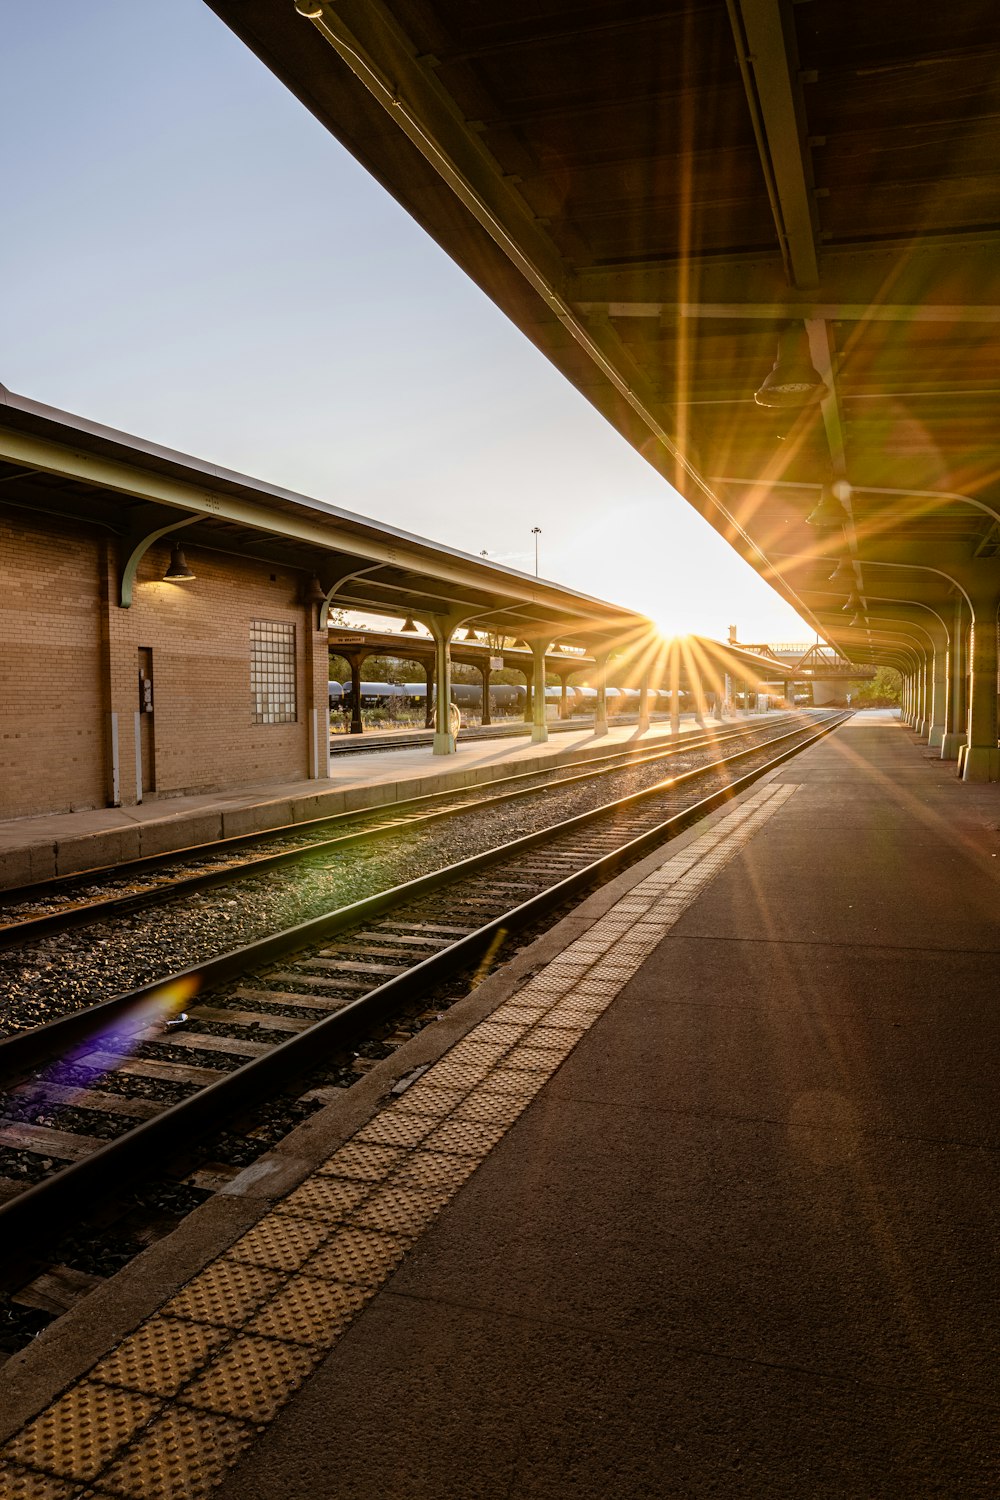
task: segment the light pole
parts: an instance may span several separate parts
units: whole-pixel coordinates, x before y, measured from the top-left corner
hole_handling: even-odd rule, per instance
[[[535,573],[536,579],[539,575],[539,547],[538,538],[541,533],[541,528],[535,525],[531,530],[535,540]]]

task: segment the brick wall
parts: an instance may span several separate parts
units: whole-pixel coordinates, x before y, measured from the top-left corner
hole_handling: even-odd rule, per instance
[[[0,508],[0,818],[51,810],[70,810],[105,805],[104,738],[101,662],[101,540],[98,534],[61,522],[33,522],[25,512]]]
[[[104,805],[113,801],[112,724],[117,728],[119,799],[125,805],[136,802],[136,720],[140,647],[152,651],[154,712],[142,735],[152,747],[156,797],[226,789],[264,781],[294,781],[325,773],[326,635],[315,630],[315,615],[300,603],[303,575],[297,571],[199,549],[177,531],[196,579],[181,584],[162,581],[171,554],[168,542],[155,543],[142,559],[129,610],[116,604],[120,559],[117,538],[9,511],[0,535],[6,594],[0,602],[0,757],[0,817]],[[250,686],[250,621],[289,623],[295,627],[296,722],[253,725]]]

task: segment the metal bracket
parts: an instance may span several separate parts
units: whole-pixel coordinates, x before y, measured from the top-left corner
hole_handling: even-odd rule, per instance
[[[125,609],[131,607],[138,568],[142,558],[153,543],[168,533],[189,525],[201,518],[196,515],[186,515],[166,506],[149,503],[138,506],[131,516],[129,528],[123,539],[123,549],[127,559],[121,572],[118,606]]]

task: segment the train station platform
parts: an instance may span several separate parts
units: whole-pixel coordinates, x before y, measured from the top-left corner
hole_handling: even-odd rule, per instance
[[[998,1491],[998,1077],[997,978],[1000,949],[1000,787],[965,785],[890,715],[862,714],[605,888],[385,1062],[9,1362],[0,1432],[0,1492],[28,1500],[110,1496],[232,1500],[489,1500],[726,1497],[994,1496]]]
[[[331,758],[330,775],[320,780],[263,782],[231,791],[151,798],[140,804],[0,820],[0,890],[216,840],[275,829],[316,818],[388,804],[415,796],[482,784],[522,770],[547,769],[569,760],[593,759],[633,744],[646,748],[670,737],[670,721],[656,721],[641,735],[636,724],[612,725],[600,736],[589,725],[559,732],[544,743],[532,744],[530,736],[481,739],[459,737],[456,753],[446,758],[433,756],[429,745],[393,748],[390,735],[378,753],[361,743],[355,756],[341,748]],[[700,731],[694,716],[681,718],[680,735]],[[745,717],[735,714],[724,722],[731,727]],[[746,715],[751,724],[762,716]]]

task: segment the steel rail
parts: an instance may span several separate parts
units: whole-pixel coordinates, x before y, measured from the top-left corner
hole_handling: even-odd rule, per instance
[[[318,840],[232,864],[181,876],[141,890],[121,893],[0,925],[0,951],[19,944],[116,915],[122,915],[269,870],[434,822],[587,780],[591,780],[721,744],[755,731],[746,727],[717,735],[693,737],[656,748],[645,747],[549,768],[550,773],[585,766],[577,775],[562,776],[527,787],[456,803],[454,798],[468,796],[474,788],[453,788],[367,809],[355,809],[263,832],[149,857],[149,869],[186,858],[208,858],[228,850],[296,835],[310,828],[385,815],[386,821],[325,840]],[[484,784],[491,789],[545,775],[546,771],[524,771]],[[442,800],[449,805],[414,816],[395,817],[400,810]],[[107,868],[103,873],[113,878],[135,871],[145,860]],[[88,878],[83,873],[61,878],[69,882]]]
[[[0,890],[0,916],[5,907],[49,894],[55,894],[68,885],[105,876],[139,874],[182,859],[205,857],[220,851],[235,850],[271,839],[286,837],[328,825],[375,814],[383,810],[404,808],[471,791],[475,787],[462,787],[427,793],[421,793],[389,803],[344,810],[269,828],[140,856],[111,865],[90,867]],[[634,757],[642,758],[671,753],[680,748],[696,747],[726,740],[749,730],[745,724],[718,731],[675,737],[656,746],[644,745],[622,747],[603,756],[569,760],[533,770],[523,770],[480,784],[485,787],[494,787],[575,767],[600,766],[612,761]],[[768,723],[781,723],[797,716],[792,711],[766,717]]]
[[[0,1205],[0,1229],[18,1236],[19,1245],[61,1227],[56,1216],[107,1189],[109,1181],[119,1184],[183,1146],[196,1131],[258,1100],[270,1090],[314,1066],[320,1053],[349,1039],[361,1026],[381,1019],[418,991],[481,958],[500,934],[512,934],[649,853],[839,727],[851,716],[848,712],[822,725],[817,732],[589,864],[357,999],[207,1087],[173,1105]],[[94,1032],[96,1023],[119,1019],[178,980],[197,977],[220,983],[253,964],[266,963],[292,946],[302,947],[395,904],[457,880],[466,873],[589,822],[709,770],[705,768],[599,808],[445,868],[242,949],[0,1043],[0,1077],[52,1057],[64,1043]],[[801,729],[716,763],[716,770],[807,732]],[[148,1016],[135,1015],[133,1031],[148,1025]]]

